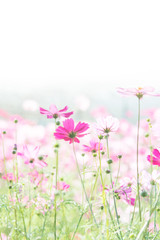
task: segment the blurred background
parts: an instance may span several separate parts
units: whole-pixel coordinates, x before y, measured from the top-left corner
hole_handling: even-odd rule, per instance
[[[79,1],[63,0],[59,1],[49,0],[45,1],[37,0],[30,0],[26,1],[20,0],[11,1],[0,1],[0,109],[11,114],[19,114],[29,119],[43,122],[39,115],[39,106],[48,109],[50,104],[54,103],[60,108],[67,104],[70,110],[76,110],[76,117],[83,119],[90,118],[90,113],[100,108],[118,117],[128,117],[131,121],[135,121],[135,113],[137,109],[135,98],[120,96],[116,91],[116,87],[137,87],[152,86],[160,91],[160,73],[159,69],[160,63],[160,1],[155,1],[142,0],[134,1],[105,1],[84,0]],[[143,109],[160,107],[160,102],[159,98],[149,97],[144,97],[143,102]]]

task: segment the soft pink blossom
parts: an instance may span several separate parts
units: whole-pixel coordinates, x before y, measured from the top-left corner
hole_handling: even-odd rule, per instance
[[[134,206],[135,202],[135,198],[131,197],[132,189],[130,186],[126,185],[121,185],[121,186],[115,189],[114,188],[114,193],[117,199],[121,199],[125,201],[129,204],[133,206]],[[108,186],[105,186],[105,188],[107,192],[109,191],[113,191],[111,185],[108,189]],[[113,184],[114,186],[114,183]]]
[[[152,87],[147,87],[141,88],[143,87],[139,87],[137,88],[117,88],[117,91],[122,94],[125,95],[131,95],[139,97],[137,98],[142,98],[144,94],[145,95],[160,96],[160,93],[154,91],[156,90]]]
[[[58,190],[62,190],[66,191],[70,186],[71,185],[64,183],[66,182],[61,181],[57,183],[57,188]]]
[[[57,108],[53,103],[51,106],[50,104],[49,111],[44,109],[40,107],[40,113],[48,116],[46,117],[49,118],[56,118],[54,119],[58,118],[63,117],[67,118],[70,117],[71,114],[72,116],[73,112],[67,112],[69,113],[65,112],[68,110],[68,106],[65,106],[63,109],[59,110]]]
[[[67,120],[63,121],[63,127],[61,126],[59,126],[56,130],[54,134],[55,138],[58,140],[64,139],[65,141],[69,141],[70,144],[74,142],[80,143],[78,142],[80,142],[78,138],[81,137],[85,136],[88,133],[84,133],[89,127],[90,126],[86,123],[82,122],[83,123],[79,122],[75,127],[74,122],[74,120],[72,119],[65,119]]]
[[[16,181],[16,178],[13,173],[8,173],[2,176],[2,177],[4,180],[13,181],[13,182]]]
[[[97,123],[95,125],[96,131],[97,129],[98,134],[104,136],[111,132],[116,132],[118,130],[119,126],[119,121],[118,119],[111,116],[106,116],[108,117],[102,118],[97,119]]]
[[[140,181],[143,189],[147,191],[148,192],[152,191],[151,190],[151,188],[152,184],[156,184],[156,183],[160,184],[160,174],[157,170],[153,170],[152,173],[153,174],[151,174],[145,170],[144,169],[141,173],[140,177]]]
[[[23,151],[22,153],[18,152],[18,155],[22,157],[25,161],[24,163],[29,165],[31,168],[35,168],[33,167],[37,166],[42,168],[47,166],[48,164],[44,161],[47,157],[47,155],[45,155],[38,157],[38,155],[40,148],[37,146],[35,147],[31,150],[28,149],[27,145],[24,145],[23,147]]]
[[[30,181],[36,185],[37,186],[41,185],[45,185],[48,180],[43,173],[39,173],[39,172],[35,170],[27,174],[30,176]]]
[[[93,152],[93,153],[103,149],[103,147],[102,143],[96,142],[98,141],[91,140],[90,142],[90,146],[86,145],[83,145],[83,150],[86,152]]]

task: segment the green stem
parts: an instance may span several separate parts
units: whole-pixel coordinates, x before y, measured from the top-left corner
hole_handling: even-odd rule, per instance
[[[140,98],[138,98],[138,117],[137,132],[137,153],[136,151],[137,159],[137,194],[138,202],[139,212],[139,216],[140,222],[142,221],[141,212],[141,207],[140,196],[139,187],[140,189],[139,185],[140,187],[139,180],[139,137],[140,121]]]
[[[103,194],[103,198],[104,208],[105,208],[106,205],[107,206],[108,211],[113,225],[116,231],[117,238],[121,240],[121,239],[116,229],[115,223],[111,212],[109,203],[107,199],[106,200],[105,190],[104,192],[105,188],[103,178],[101,165],[101,161],[100,150],[99,151],[99,158],[100,168],[99,166],[100,170],[100,174],[102,187],[103,189],[102,188],[103,193],[101,194]],[[106,219],[106,221],[108,229],[109,232],[109,221],[108,223]],[[107,213],[106,209],[105,212]],[[107,204],[105,205],[105,202]]]
[[[112,173],[111,164],[108,164],[110,172],[110,180],[112,188],[113,194],[113,199],[115,211],[117,220],[118,226],[120,233],[121,239],[123,239],[122,232],[121,231],[119,218],[117,209],[115,197],[114,190],[113,182],[112,177]],[[109,140],[108,142],[109,135],[106,136],[107,150],[107,157],[109,161]]]
[[[56,230],[56,226],[57,212],[57,196],[55,193],[54,207],[54,213],[55,211],[54,220],[54,234],[55,240],[57,239],[56,232],[57,228]],[[56,186],[56,191],[57,189],[58,175],[58,149],[56,152],[56,174],[55,178]]]
[[[96,174],[96,176],[95,180],[91,193],[90,200],[92,200],[94,194],[94,190],[95,190],[98,179],[99,173],[99,167]]]
[[[48,210],[45,214],[43,225],[42,230],[41,239],[43,239],[43,236],[46,222],[47,218]]]
[[[153,213],[156,209],[158,203],[159,201],[160,193],[159,191],[158,196],[156,200],[153,209],[152,207],[151,213],[148,219],[143,226],[140,231],[136,239],[137,240],[143,239],[143,236],[146,231],[147,228],[149,224]]]
[[[64,202],[62,202],[62,207],[63,218],[65,223],[66,232],[67,238],[68,240],[72,239],[70,237],[69,230],[66,217],[65,213]],[[63,199],[61,196],[61,200],[63,201]]]
[[[90,210],[92,215],[97,228],[99,228],[99,227],[96,220],[93,212],[92,207],[89,201],[85,188],[81,174],[77,158],[75,149],[74,145],[74,141],[73,144],[73,152],[75,157],[76,163],[77,168],[78,172],[81,182],[85,196],[87,201],[89,205]]]
[[[81,221],[84,214],[83,212],[80,217],[75,230],[71,240],[74,240],[75,235],[77,231]]]
[[[117,175],[116,179],[115,186],[116,187],[119,175],[120,169],[120,164],[121,162],[119,157],[118,168]]]
[[[107,210],[106,203],[107,199],[106,201],[105,187],[103,179],[102,172],[101,161],[100,150],[98,151],[99,155],[98,153],[99,157],[99,168],[101,181],[102,187],[102,196],[103,200],[104,210],[106,215],[106,219],[107,231],[107,239],[109,239],[109,221],[107,217]]]
[[[156,219],[156,211],[155,209],[154,216],[154,231],[157,232]],[[156,184],[155,187],[155,200],[156,198],[157,190],[156,192],[157,188],[156,190]]]
[[[16,181],[18,184],[18,166],[17,153],[17,149],[16,152],[16,157],[15,155],[16,161]],[[15,143],[17,146],[17,125],[15,125]]]

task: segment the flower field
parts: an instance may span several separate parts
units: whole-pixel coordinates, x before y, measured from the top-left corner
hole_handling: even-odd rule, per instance
[[[119,119],[100,109],[94,112],[94,121],[90,122],[74,119],[74,110],[64,106],[61,110],[53,103],[48,106],[39,106],[39,118],[47,118],[47,126],[34,123],[18,115],[11,115],[4,111],[0,111],[0,177],[0,240],[7,240],[88,240],[126,240],[130,239],[141,240],[160,240],[160,173],[159,169],[160,163],[160,109],[154,108],[143,111],[143,98],[160,97],[160,93],[150,87],[129,89],[117,88],[119,98],[134,98],[137,106],[137,123],[133,123],[127,118]]]

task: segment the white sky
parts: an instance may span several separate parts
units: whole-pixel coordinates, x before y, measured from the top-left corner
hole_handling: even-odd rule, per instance
[[[88,86],[92,83],[98,89],[98,85],[103,85],[110,89],[119,86],[142,86],[146,85],[160,87],[160,1],[125,0],[99,0],[95,1],[83,0],[43,0],[45,1],[37,0],[0,0],[0,88],[9,88],[13,90],[18,87],[20,89],[23,85],[25,89],[41,87],[47,85],[56,85],[63,88],[75,86],[82,86],[88,82]]]

